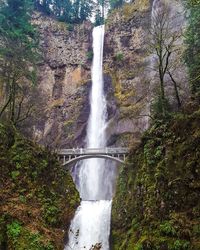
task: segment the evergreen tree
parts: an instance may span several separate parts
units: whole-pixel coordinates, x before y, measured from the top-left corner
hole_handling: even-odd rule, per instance
[[[72,19],[74,23],[80,23],[84,21],[89,19],[92,15],[94,5],[92,0],[86,0],[88,1],[82,0],[75,0],[73,4],[72,10],[73,9],[72,15]]]
[[[92,16],[93,6],[93,2],[90,0],[84,1],[86,0],[81,0],[80,3],[80,20],[81,22],[86,20],[90,18]]]
[[[53,14],[61,21],[63,21],[69,23],[72,21],[72,4],[70,0],[55,0],[53,3]]]
[[[95,16],[95,26],[98,26],[103,24],[104,22],[103,18],[102,17],[101,12],[99,8],[97,8]]]
[[[22,119],[22,104],[24,100],[24,87],[27,86],[27,82],[35,82],[35,64],[37,60],[37,34],[30,21],[32,8],[32,0],[8,0],[0,6],[0,38],[1,42],[0,51],[0,80],[1,88],[3,91],[3,98],[4,102],[0,108],[0,118],[6,110],[10,120],[14,123],[16,123]]]
[[[97,3],[101,12],[101,17],[104,23],[105,15],[105,14],[109,7],[109,0],[97,0]]]
[[[54,5],[53,4],[53,0],[33,0],[35,8],[35,9],[43,12],[48,15],[50,15],[52,11],[50,6]]]
[[[74,0],[72,8],[72,11],[73,15],[72,13],[73,19],[73,20],[76,24],[77,23],[79,22],[79,18],[80,4],[80,0]]]
[[[109,3],[110,1],[110,5],[111,9],[118,8],[122,6],[125,2],[124,0],[110,0]]]

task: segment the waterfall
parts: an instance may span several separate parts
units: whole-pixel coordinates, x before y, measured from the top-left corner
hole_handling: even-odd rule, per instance
[[[66,250],[79,250],[84,249],[89,250],[96,244],[101,243],[102,250],[109,250],[110,219],[111,216],[112,190],[110,182],[112,182],[112,178],[109,179],[109,168],[106,168],[106,161],[102,159],[89,159],[81,162],[80,169],[78,173],[78,188],[82,201],[80,206],[76,212],[75,216],[71,224],[69,232],[69,242],[65,249]],[[107,112],[107,108],[104,93],[103,71],[102,67],[103,59],[104,26],[100,26],[93,29],[93,54],[94,52],[92,70],[92,86],[90,98],[90,103],[91,109],[88,124],[86,142],[87,148],[101,148],[106,146],[106,138],[105,133]],[[105,179],[110,181],[104,181]]]

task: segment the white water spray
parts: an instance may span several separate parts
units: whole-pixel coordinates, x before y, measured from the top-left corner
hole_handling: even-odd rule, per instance
[[[111,213],[111,196],[112,190],[110,182],[112,182],[112,177],[109,181],[105,182],[105,179],[108,180],[109,172],[109,168],[106,168],[106,161],[102,159],[89,159],[81,163],[78,179],[79,179],[79,183],[78,187],[82,200],[80,207],[79,207],[71,224],[69,235],[69,242],[65,249],[66,250],[82,250],[80,249],[90,250],[96,244],[101,243],[102,247],[101,250],[109,250],[110,219]],[[93,54],[94,52],[92,71],[92,87],[90,101],[91,108],[87,132],[87,148],[101,148],[106,146],[106,138],[105,134],[107,110],[104,92],[103,73],[102,69],[103,55],[104,31],[104,26],[100,26],[93,29]]]

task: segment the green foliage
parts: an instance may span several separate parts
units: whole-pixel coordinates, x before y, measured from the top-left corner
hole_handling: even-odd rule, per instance
[[[121,249],[125,250],[138,249],[150,249],[159,250],[163,249],[174,250],[186,250],[200,249],[199,236],[200,206],[198,190],[200,177],[199,172],[200,137],[199,128],[200,117],[199,111],[189,115],[178,115],[168,121],[157,120],[143,136],[141,145],[130,152],[128,163],[119,174],[116,195],[113,200],[112,217],[112,235],[113,249]]]
[[[99,8],[96,10],[95,19],[95,24],[93,25],[98,26],[105,24],[104,23],[104,17],[103,19],[102,14]]]
[[[149,147],[151,149],[151,142],[150,142],[144,146],[144,155],[148,164],[150,165],[155,163],[155,161],[154,154],[153,156],[151,150],[149,150]]]
[[[20,223],[17,221],[13,221],[12,223],[7,225],[7,233],[8,237],[12,239],[14,241],[16,241],[19,236],[21,232],[22,227]]]
[[[27,118],[31,110],[31,106],[27,101],[28,91],[34,83],[35,85],[36,77],[36,63],[38,59],[38,37],[35,28],[31,25],[32,0],[7,0],[0,5],[0,38],[1,42],[0,53],[0,65],[1,69],[0,74],[0,86],[3,90],[3,95],[5,102],[0,109],[0,118],[7,112],[6,118],[15,124],[20,122]],[[27,105],[24,105],[25,101]],[[3,118],[5,119],[5,114]]]
[[[200,225],[194,225],[193,228],[193,233],[198,236],[200,237]]]
[[[60,0],[44,0],[38,1],[40,0],[34,0],[34,3],[35,9],[39,10],[43,12],[47,15],[53,15],[60,21],[69,23],[73,24],[77,23],[81,23],[86,20],[90,19],[93,14],[94,14],[95,18],[95,26],[98,26],[103,24],[104,23],[104,19],[105,13],[109,8],[112,9],[121,7],[126,1],[124,0],[99,0],[95,1],[89,0],[64,0],[66,1]]]
[[[166,98],[164,99],[158,94],[153,101],[151,105],[151,111],[152,115],[154,118],[155,119],[168,119],[170,116],[170,106],[168,100]]]
[[[111,9],[113,9],[121,7],[126,1],[122,0],[110,0],[110,5]]]
[[[6,226],[6,232],[3,232],[4,230],[5,225],[6,221],[5,222],[6,217],[1,217],[0,222],[0,246],[2,246],[1,243],[5,241],[8,237],[9,241],[9,249],[13,249],[26,250],[26,249],[33,250],[53,250],[55,249],[51,242],[44,239],[42,235],[39,233],[34,233],[25,228],[20,222],[15,220],[10,223],[9,222]]]
[[[200,32],[199,28],[200,16],[200,2],[197,0],[192,1],[188,0],[186,2],[186,8],[189,9],[188,14],[188,26],[186,36],[186,40],[187,48],[185,56],[186,62],[189,70],[190,80],[192,92],[195,98],[200,102]]]
[[[90,62],[93,58],[93,51],[89,51],[88,50],[87,55],[88,60],[90,60]]]
[[[56,204],[51,201],[46,201],[44,207],[44,217],[46,221],[49,225],[56,225],[58,222],[59,215],[61,211],[60,210]]]
[[[72,12],[71,14],[72,8],[72,2],[69,0],[61,1],[63,0],[55,0],[57,1],[52,1],[51,4],[52,7],[50,12],[53,12],[56,17],[57,17],[59,21],[70,23],[71,22],[71,18]],[[48,12],[48,9],[47,10]]]
[[[68,31],[73,31],[74,29],[74,25],[69,23],[68,22],[67,27]]]
[[[186,250],[190,249],[190,242],[182,240],[176,240],[174,243],[173,247],[171,248],[174,250]]]
[[[18,171],[12,171],[11,174],[12,179],[15,180],[20,174],[20,172]]]
[[[0,176],[1,190],[1,200],[0,209],[1,213],[0,222],[0,246],[6,244],[9,249],[32,250],[47,250],[60,249],[56,246],[62,243],[62,233],[58,237],[58,231],[63,229],[64,226],[69,225],[71,219],[80,201],[79,196],[72,179],[69,173],[61,167],[55,155],[42,147],[37,145],[21,136],[13,126],[4,126],[0,123],[0,152],[1,172]]]
[[[73,1],[71,0],[64,0],[66,1],[60,0],[54,0],[56,1],[49,0],[37,1],[39,0],[34,0],[34,5],[36,9],[41,11],[48,15],[53,15],[60,21],[72,24],[77,23],[81,23],[86,20],[87,20],[91,17],[94,6],[94,2],[91,0],[86,0],[88,1],[82,0],[77,0]]]
[[[116,61],[120,62],[124,60],[124,56],[122,52],[118,52],[114,57]]]
[[[168,221],[163,222],[160,226],[160,229],[161,233],[165,234],[163,235],[167,235],[171,236],[170,235],[174,236],[176,235],[176,231],[172,224]]]
[[[20,194],[19,199],[22,203],[25,203],[26,201],[26,197],[22,195],[21,196]]]
[[[32,233],[26,230],[23,230],[22,235],[19,240],[19,244],[18,242],[17,247],[20,247],[20,249],[24,249],[24,250],[28,248],[30,250],[53,250],[55,249],[53,245],[49,242],[48,243],[44,243],[42,237],[39,233]]]

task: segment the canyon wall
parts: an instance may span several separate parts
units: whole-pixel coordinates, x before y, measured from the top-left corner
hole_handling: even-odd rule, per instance
[[[110,124],[109,129],[111,136],[111,143],[123,146],[129,145],[130,137],[133,143],[137,143],[140,139],[142,134],[149,126],[151,122],[151,107],[154,96],[157,95],[159,88],[159,77],[157,64],[152,61],[156,56],[151,47],[152,17],[153,13],[159,13],[161,7],[163,7],[163,2],[169,7],[169,20],[166,21],[172,30],[169,30],[168,35],[172,35],[176,34],[177,38],[174,43],[174,47],[169,61],[170,69],[178,86],[179,93],[182,105],[188,100],[189,92],[187,76],[187,71],[182,58],[184,51],[184,42],[181,36],[186,24],[184,10],[183,6],[181,1],[160,1],[137,0],[132,3],[124,5],[121,9],[114,10],[108,17],[106,24],[105,51],[104,60],[105,71],[112,80],[112,83],[117,111]],[[172,110],[177,110],[177,104],[172,81],[166,73],[165,80],[165,87],[166,95],[169,96],[169,101]]]
[[[106,22],[106,27],[104,65],[106,74],[111,78],[117,110],[116,114],[110,122],[108,129],[111,135],[110,142],[121,146],[128,146],[131,137],[136,143],[140,138],[142,132],[147,129],[149,122],[149,107],[150,97],[149,92],[150,86],[148,76],[149,72],[148,65],[148,57],[146,53],[146,44],[147,30],[149,26],[150,14],[150,3],[147,1],[140,1],[139,3],[126,5],[121,9],[113,11]]]
[[[74,147],[80,145],[85,134],[87,118],[89,114],[88,95],[91,83],[90,79],[91,77],[90,72],[92,52],[91,43],[92,45],[92,26],[90,22],[86,22],[80,25],[69,26],[65,23],[59,22],[49,17],[46,17],[39,13],[34,13],[33,22],[37,27],[40,35],[40,46],[42,54],[42,58],[38,70],[39,72],[36,102],[36,113],[34,119],[34,126],[32,131],[34,139],[39,142],[54,148],[59,147]]]
[[[185,107],[184,113],[174,113],[168,121],[156,119],[150,128],[142,134],[150,120],[146,120],[144,115],[148,114],[152,99],[157,93],[159,81],[158,74],[154,69],[152,61],[154,55],[148,52],[148,46],[151,42],[148,34],[152,24],[152,5],[155,11],[161,8],[164,1],[155,0],[153,4],[148,1],[137,1],[118,10],[111,15],[107,22],[107,27],[105,65],[108,73],[112,79],[118,112],[111,130],[116,139],[116,143],[126,142],[131,138],[132,146],[125,166],[121,167],[117,183],[116,193],[113,201],[111,231],[111,249],[115,250],[167,250],[200,249],[199,240],[199,225],[197,221],[200,215],[199,192],[199,131],[198,127],[199,119],[199,110],[192,114],[191,106],[187,106],[190,94],[186,68],[183,62],[184,48],[183,39],[179,36],[174,47],[179,48],[178,53],[174,52],[169,61],[170,67],[178,86],[181,102]],[[177,33],[185,27],[184,11],[181,1],[165,1],[169,3],[169,18],[173,31],[178,28]],[[173,84],[170,78],[165,76],[165,90],[169,100],[171,111],[177,111],[177,104]],[[139,146],[135,145],[137,138],[141,138],[141,133],[143,137]],[[129,138],[127,139],[126,133],[129,133]]]
[[[29,126],[35,140],[41,143],[54,148],[61,147],[81,147],[85,144],[84,140],[86,131],[86,124],[89,113],[89,91],[91,83],[92,42],[92,25],[89,21],[79,25],[68,25],[57,21],[49,17],[45,17],[41,14],[35,13],[33,22],[38,28],[40,35],[40,45],[43,59],[41,61],[39,67],[39,81],[37,89],[36,104],[36,114],[34,118],[34,126]],[[149,30],[151,26],[152,1],[146,0],[138,0],[133,3],[127,4],[109,14],[105,27],[104,62],[104,77],[106,97],[108,102],[108,120],[107,133],[109,145],[129,146],[130,142],[135,143],[139,142],[142,134],[148,127],[151,121],[150,116],[150,109],[152,98],[158,87],[158,76],[151,66],[151,59],[152,55],[148,52],[149,40]],[[175,73],[176,79],[179,85],[181,101],[186,100],[185,96],[188,96],[186,72],[182,61]],[[170,13],[174,16],[178,13],[180,17],[176,20],[172,18],[174,25],[184,26],[184,19],[183,8],[179,1],[174,1]],[[169,78],[166,78],[167,91],[173,93],[173,84]],[[176,108],[175,98],[171,98],[170,102]],[[184,43],[181,39],[179,43]]]

